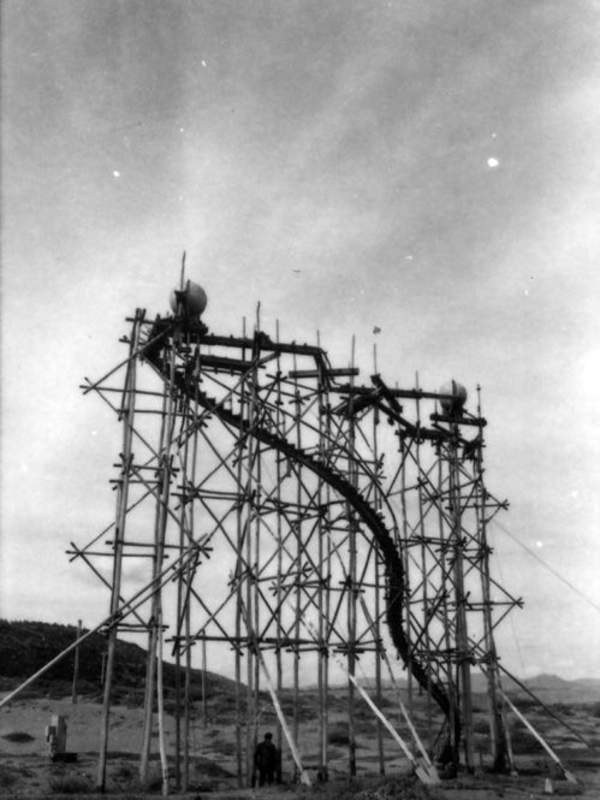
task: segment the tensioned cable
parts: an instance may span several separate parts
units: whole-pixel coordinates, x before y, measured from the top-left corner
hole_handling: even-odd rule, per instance
[[[514,541],[557,578],[596,610],[600,612],[600,606],[564,577],[545,561],[533,550],[522,542],[516,537],[501,523],[494,519],[493,524],[497,525],[500,529]]]
[[[514,615],[509,615],[509,620],[511,627],[513,637],[520,663],[522,671],[525,671],[525,666],[519,641],[514,623]],[[496,549],[495,554],[495,562],[498,568],[498,572],[503,585],[505,582],[499,553]]]

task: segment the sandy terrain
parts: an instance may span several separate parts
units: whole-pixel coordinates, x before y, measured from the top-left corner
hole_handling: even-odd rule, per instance
[[[556,779],[548,758],[536,743],[527,740],[525,732],[516,728],[515,745],[518,752],[519,776],[465,775],[444,783],[427,793],[419,783],[405,791],[406,785],[380,787],[374,737],[367,719],[359,730],[357,751],[359,780],[350,787],[345,776],[347,755],[344,745],[331,745],[331,782],[315,787],[310,793],[331,800],[344,800],[354,795],[360,800],[391,800],[404,797],[455,800],[490,800],[502,797],[508,800],[546,797],[547,779],[551,777],[553,793],[558,796],[578,796],[592,800],[600,799],[600,718],[587,707],[580,706],[570,711],[569,722],[592,742],[593,748],[587,749],[553,722],[545,722],[534,713],[530,715],[552,740],[565,763],[578,779],[578,786]],[[70,700],[28,699],[16,701],[0,713],[0,798],[27,797],[34,798],[92,796],[96,776],[100,713],[99,704],[82,702],[74,706]],[[244,798],[279,800],[280,796],[288,799],[295,794],[305,797],[307,790],[291,785],[292,763],[284,757],[284,778],[289,786],[239,791],[235,777],[234,726],[223,716],[216,725],[216,718],[209,715],[207,725],[200,718],[194,722],[191,739],[192,762],[191,781],[192,791],[185,797]],[[137,767],[141,738],[141,709],[116,706],[112,714],[108,776],[108,792],[130,798],[143,797],[137,785]],[[79,754],[76,764],[52,764],[48,757],[43,731],[53,714],[66,715],[68,727],[68,749]],[[300,744],[306,764],[312,768],[318,762],[314,720],[305,720],[301,726]],[[410,775],[409,766],[393,741],[385,739],[386,772],[389,777]],[[167,748],[172,753],[175,737],[174,720],[168,716],[166,724]],[[152,794],[160,793],[159,767],[156,759],[152,765],[155,781]],[[262,720],[264,726],[273,727],[271,715],[267,712]]]

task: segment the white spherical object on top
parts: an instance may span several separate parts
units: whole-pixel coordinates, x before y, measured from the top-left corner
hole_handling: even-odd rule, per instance
[[[179,311],[184,313],[188,316],[201,316],[207,305],[207,296],[203,288],[199,285],[187,279],[184,290],[172,290],[170,297],[170,307],[175,314]]]
[[[439,394],[451,396],[440,400],[442,411],[447,414],[453,414],[461,411],[465,404],[467,399],[467,393],[466,388],[462,385],[453,379],[442,385],[439,391]]]

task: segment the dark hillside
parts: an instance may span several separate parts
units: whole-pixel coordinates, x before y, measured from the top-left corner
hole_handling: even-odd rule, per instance
[[[78,635],[75,626],[26,621],[11,622],[0,619],[0,690],[7,691],[14,688],[46,664],[74,641]],[[137,705],[143,701],[143,689],[146,665],[146,651],[137,645],[118,639],[114,681],[114,692],[115,700]],[[78,693],[92,697],[99,697],[101,690],[102,658],[106,648],[106,637],[101,634],[94,634],[80,645]],[[29,688],[28,695],[41,692],[58,696],[70,694],[73,675],[74,654],[70,653]],[[233,695],[235,683],[214,673],[206,672],[206,694]],[[177,671],[173,664],[164,662],[164,681],[167,699],[174,697]],[[202,697],[202,670],[192,670],[192,695],[196,700]],[[183,686],[184,673],[182,669],[181,680]]]

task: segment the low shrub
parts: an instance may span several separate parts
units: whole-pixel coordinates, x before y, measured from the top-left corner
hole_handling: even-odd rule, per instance
[[[6,789],[14,785],[18,779],[19,773],[16,769],[8,765],[0,765],[0,788]]]
[[[348,731],[346,726],[342,725],[338,725],[331,729],[328,735],[328,743],[332,745],[345,745],[349,744],[349,736]]]
[[[60,776],[50,779],[50,787],[52,791],[57,794],[85,794],[92,791],[91,783],[87,779],[76,776]]]
[[[17,743],[21,743],[33,741],[36,738],[25,732],[14,731],[3,735],[2,739],[3,738],[8,741]]]
[[[390,708],[394,707],[394,708],[398,706],[398,702],[396,698],[385,695],[382,695],[379,701],[377,701],[377,705],[381,708]]]
[[[528,731],[523,725],[520,729],[514,729],[511,733],[511,743],[515,754],[521,755],[539,752],[541,746],[529,730]]]
[[[474,733],[481,734],[489,734],[489,722],[484,719],[474,720],[473,727]]]
[[[574,708],[570,705],[565,703],[554,703],[551,707],[553,711],[559,715],[566,716],[571,716],[576,713]]]
[[[373,736],[376,734],[377,726],[377,720],[373,715],[370,719],[360,720],[356,721],[355,726],[355,733],[356,733],[368,736]]]
[[[124,780],[128,781],[137,776],[137,772],[131,765],[127,764],[121,764],[114,774],[114,777],[119,780]]]
[[[430,788],[425,786],[414,776],[407,776],[403,777],[382,779],[379,784],[372,788],[364,789],[356,795],[356,800],[434,800],[443,796]]]
[[[227,770],[215,761],[202,757],[197,757],[194,761],[194,770],[204,776],[211,778],[228,778],[233,777],[233,773]]]
[[[237,751],[236,741],[220,738],[214,738],[211,743],[211,748],[226,756],[230,756],[234,755]]]
[[[397,778],[367,779],[357,778],[341,781],[332,781],[328,783],[320,784],[313,790],[313,794],[317,794],[318,800],[439,800],[443,795],[430,787],[426,787],[413,776]]]
[[[540,707],[539,701],[529,697],[519,697],[515,699],[515,704],[519,710],[523,711],[531,709]]]

